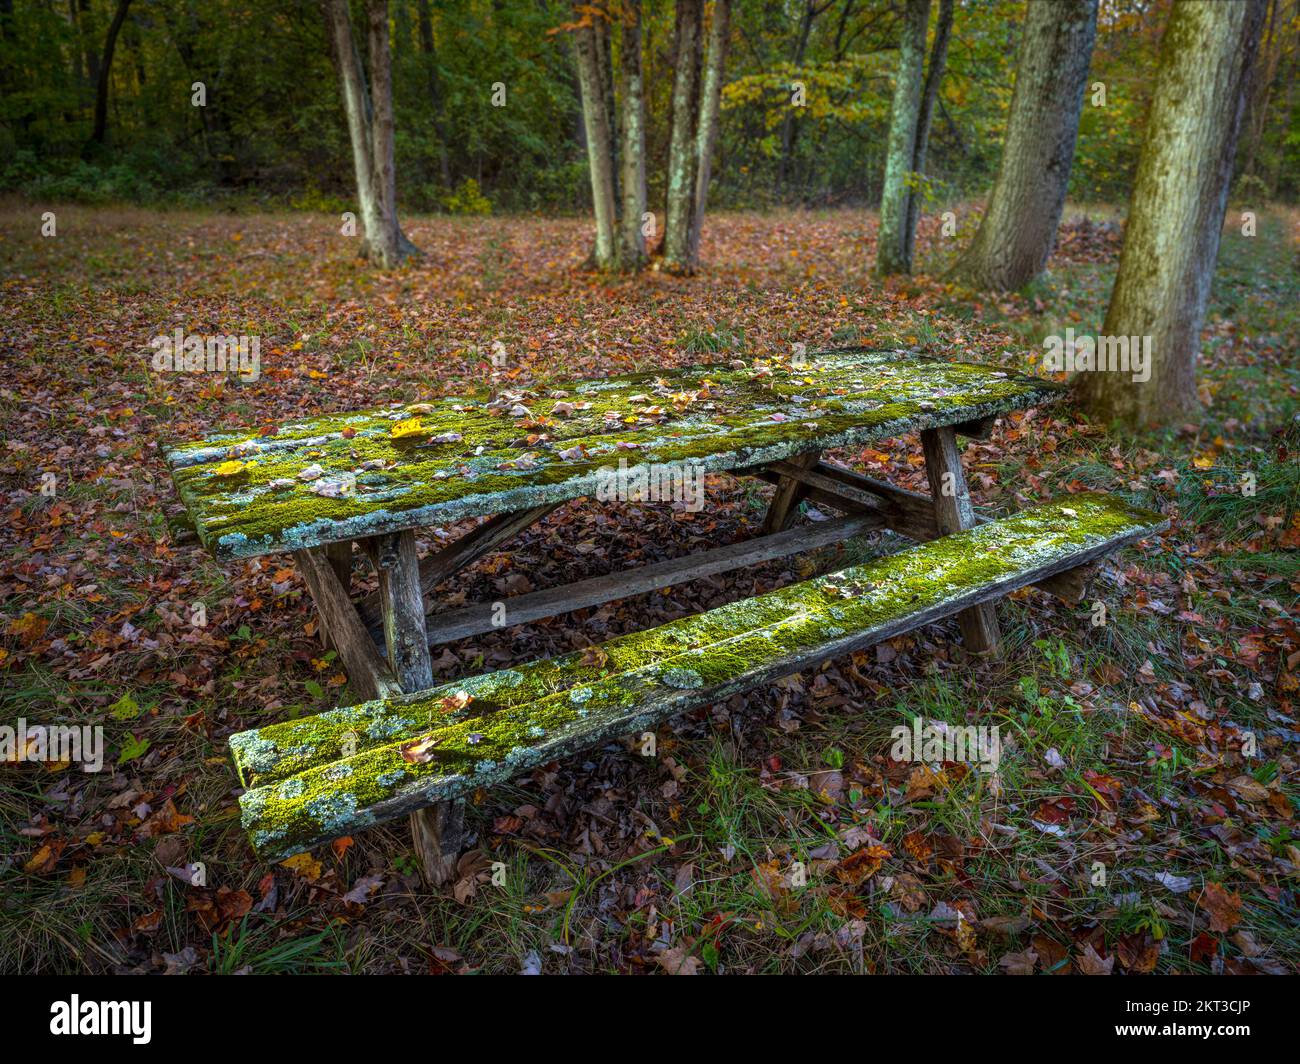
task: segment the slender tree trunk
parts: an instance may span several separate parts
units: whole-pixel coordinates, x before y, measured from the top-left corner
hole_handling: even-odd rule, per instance
[[[119,33],[127,15],[131,0],[119,0],[114,16],[107,31],[102,60],[99,66],[93,127],[90,139],[93,144],[102,145],[106,138],[108,106],[112,61]]]
[[[615,229],[617,223],[611,132],[608,125],[598,50],[599,44],[592,23],[592,17],[589,13],[574,31],[576,56],[596,228],[594,262],[597,268],[605,270],[618,268],[618,251]]]
[[[881,276],[900,273],[910,273],[911,265],[907,252],[906,226],[909,195],[908,185],[915,153],[917,128],[921,105],[926,35],[931,0],[906,0],[883,180],[876,262],[876,273]]]
[[[695,142],[697,130],[703,0],[676,0],[677,55],[673,89],[664,250],[664,264],[672,272],[689,272],[690,227],[694,216],[695,171]]]
[[[976,287],[997,290],[1018,289],[1037,277],[1047,265],[1064,205],[1075,148],[1082,101],[1096,33],[1097,0],[1030,0],[1019,51],[1018,66],[1002,159],[980,229],[952,272]]]
[[[641,0],[624,0],[622,7],[621,46],[622,120],[622,256],[624,269],[639,270],[646,260],[646,244],[642,219],[647,207],[645,144],[645,113],[642,69]]]
[[[394,128],[387,0],[368,0],[367,13],[372,113],[371,133],[373,166],[372,175],[378,207],[382,222],[378,237],[371,237],[371,247],[382,266],[390,267],[400,261],[402,256],[396,209],[396,189]]]
[[[1241,117],[1250,87],[1250,68],[1259,40],[1267,0],[1176,0],[1161,44],[1156,85],[1129,208],[1119,268],[1103,328],[1103,338],[1127,338],[1129,349],[1150,336],[1149,380],[1128,368],[1080,373],[1075,380],[1080,400],[1096,416],[1138,427],[1162,427],[1197,410],[1195,371],[1201,330],[1221,234]]]
[[[617,206],[620,200],[620,184],[619,161],[621,150],[617,103],[614,85],[610,5],[606,3],[602,7],[602,17],[593,18],[593,26],[596,42],[596,54],[600,77],[601,95],[604,104],[609,137],[615,202]]]
[[[954,13],[954,0],[940,0],[939,13],[921,100],[921,105],[913,154],[912,172],[919,177],[924,174],[934,109],[945,66]],[[904,249],[904,256],[910,273],[914,262],[915,238],[920,212],[923,190],[913,187],[908,189]]]
[[[714,5],[700,100],[700,112],[696,143],[696,166],[693,213],[688,239],[688,269],[694,271],[699,265],[699,248],[707,201],[713,154],[717,139],[720,117],[720,97],[730,31],[730,0],[715,0]]]
[[[419,253],[401,231],[397,218],[390,57],[389,53],[387,0],[367,0],[367,31],[371,69],[371,87],[367,88],[351,24],[348,0],[323,0],[323,8],[340,85],[349,133],[364,239],[364,253],[384,269],[398,265],[406,256]]]
[[[792,103],[787,98],[782,125],[780,154],[776,173],[775,192],[778,199],[784,194],[798,128]],[[798,70],[803,63],[814,20],[821,12],[815,5],[815,0],[805,0],[804,6],[791,63]]]

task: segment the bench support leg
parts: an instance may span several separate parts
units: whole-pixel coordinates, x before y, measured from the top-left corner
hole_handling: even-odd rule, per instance
[[[772,534],[784,531],[792,525],[797,514],[797,506],[807,493],[808,487],[792,477],[782,476],[778,482],[776,492],[769,506],[762,530],[764,534]],[[796,456],[788,460],[789,464],[800,469],[808,469],[816,464],[820,455],[819,451]]]
[[[363,542],[378,575],[378,601],[389,662],[404,692],[411,693],[434,686],[414,531],[375,536]],[[413,841],[427,881],[433,886],[444,885],[454,874],[462,840],[463,802],[457,800],[434,805],[410,814]]]
[[[961,464],[954,430],[951,426],[922,431],[921,437],[939,534],[943,536],[974,527],[976,518]],[[971,654],[997,656],[1000,652],[1000,631],[992,603],[984,603],[967,609],[958,615],[964,647]]]

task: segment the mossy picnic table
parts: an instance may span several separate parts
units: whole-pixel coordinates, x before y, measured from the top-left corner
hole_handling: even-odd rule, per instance
[[[647,373],[318,417],[281,425],[272,433],[219,433],[165,452],[176,485],[201,541],[220,559],[292,551],[319,612],[323,636],[338,652],[363,703],[242,733],[230,739],[241,778],[243,819],[259,852],[276,859],[372,824],[408,814],[426,876],[436,884],[452,876],[460,846],[463,795],[566,755],[955,613],[968,651],[994,654],[1000,640],[992,600],[1031,583],[1074,600],[1094,558],[1165,527],[1162,518],[1101,495],[1076,496],[991,522],[971,506],[955,437],[987,435],[998,415],[1055,400],[1061,390],[1049,382],[982,365],[921,359],[905,352],[852,349],[810,355],[797,362],[776,358]],[[448,610],[431,594],[438,585],[571,499],[604,496],[618,468],[625,487],[645,472],[688,469],[694,476],[715,471],[754,476],[777,485],[760,536],[685,557],[504,600]],[[434,686],[430,647],[506,625],[515,625],[831,544],[883,527],[917,541],[919,547],[569,655]],[[919,430],[931,495],[910,492],[821,458],[825,451]],[[416,530],[487,518],[442,550],[418,560]],[[377,572],[378,590],[367,596],[352,595],[354,544]],[[804,500],[842,516],[794,526]]]

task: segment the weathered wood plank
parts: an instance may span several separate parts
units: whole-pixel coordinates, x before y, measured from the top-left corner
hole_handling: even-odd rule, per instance
[[[769,505],[763,526],[763,533],[769,535],[784,531],[792,525],[797,516],[797,507],[807,493],[807,487],[801,479],[783,474],[778,482],[775,494]],[[802,471],[816,464],[819,458],[819,452],[814,451],[791,458],[788,462],[774,463],[773,467],[780,465]]]
[[[599,656],[581,652],[494,673],[422,693],[275,725],[231,737],[240,778],[251,788],[241,799],[245,823],[262,855],[275,860],[363,827],[512,778],[534,767],[622,735],[654,727],[671,716],[730,696],[976,606],[1095,560],[1120,546],[1169,527],[1164,517],[1097,494],[1080,494],[893,555],[603,644]],[[354,728],[366,743],[339,773],[336,733]]]
[[[420,569],[413,530],[367,539],[362,544],[377,571],[379,610],[390,665],[406,693],[425,691],[434,685],[425,620],[425,606],[420,584]],[[433,886],[443,886],[454,874],[462,842],[463,804],[458,798],[413,811],[410,820],[413,843],[427,882]]]
[[[505,599],[504,625],[517,625],[575,610],[628,597],[837,543],[883,525],[883,519],[876,513],[863,513],[811,524],[695,554]],[[496,613],[495,604],[486,602],[449,612],[431,610],[427,622],[430,645],[436,646],[492,630]]]
[[[294,557],[307,585],[320,617],[323,633],[338,653],[347,670],[350,683],[367,699],[386,697],[401,690],[395,675],[380,656],[373,639],[360,620],[353,605],[323,549],[311,548],[294,553]]]
[[[425,610],[419,584],[419,574],[414,532],[406,531],[365,540],[361,542],[377,573],[379,610],[390,667],[405,691],[417,691],[431,687],[433,679],[428,643],[425,633]]]
[[[467,532],[447,547],[421,561],[419,569],[419,583],[422,593],[427,599],[438,585],[452,575],[467,567],[485,555],[498,549],[562,504],[554,503],[514,512],[496,515]],[[363,621],[372,632],[378,635],[380,623],[380,600],[377,592],[366,597],[358,606]],[[431,603],[429,610],[435,609]]]
[[[823,461],[806,474],[807,482],[825,486],[811,488],[809,497],[815,504],[848,512],[858,511],[871,499],[886,528],[917,542],[927,542],[940,536],[933,496],[904,489],[866,476],[828,461]],[[1097,566],[1082,567],[1079,573],[1068,573],[1034,584],[1038,588],[1073,604],[1081,600]],[[991,522],[993,517],[977,508],[972,508],[976,525]],[[759,470],[753,474],[774,482],[778,474]]]
[[[646,466],[689,462],[705,473],[744,468],[808,452],[860,445],[882,437],[981,419],[1053,400],[1065,391],[1050,382],[977,364],[919,359],[905,352],[840,351],[816,354],[801,365],[700,366],[576,382],[563,388],[507,391],[480,398],[448,397],[386,410],[354,412],[281,424],[273,437],[247,431],[223,433],[164,452],[176,485],[204,544],[220,557],[245,557],[410,529],[451,524],[472,516],[510,512],[595,494],[621,459]],[[545,418],[547,433],[528,449],[521,447],[520,424]],[[705,398],[711,416],[700,417],[700,398]]]
[[[922,431],[921,436],[936,521],[941,536],[945,537],[973,528],[977,522],[967,486],[953,429],[945,427]],[[960,613],[959,620],[965,649],[972,654],[996,656],[1000,650],[1000,631],[992,602],[983,602]]]
[[[955,432],[959,435],[982,440],[990,438],[997,419],[996,415],[970,421],[958,423],[953,426]]]

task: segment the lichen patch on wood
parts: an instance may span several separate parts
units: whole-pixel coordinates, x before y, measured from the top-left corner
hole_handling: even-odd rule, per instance
[[[689,462],[711,473],[774,461],[810,451],[858,444],[888,435],[985,418],[1058,398],[1061,389],[1049,382],[976,364],[919,359],[905,353],[855,350],[812,355],[800,366],[775,358],[740,366],[707,366],[578,382],[559,389],[505,391],[483,399],[447,398],[388,409],[326,416],[280,425],[274,435],[223,433],[167,450],[165,457],[200,538],[218,557],[256,556],[521,509],[596,493],[603,469]]]
[[[349,832],[485,786],[620,735],[654,726],[672,716],[959,611],[981,596],[1001,595],[1167,527],[1162,517],[1099,494],[1080,494],[854,567],[607,642],[598,648],[438,686],[431,691],[339,709],[238,734],[230,740],[240,778],[249,789],[241,799],[243,822],[259,851],[269,858],[283,857]]]

